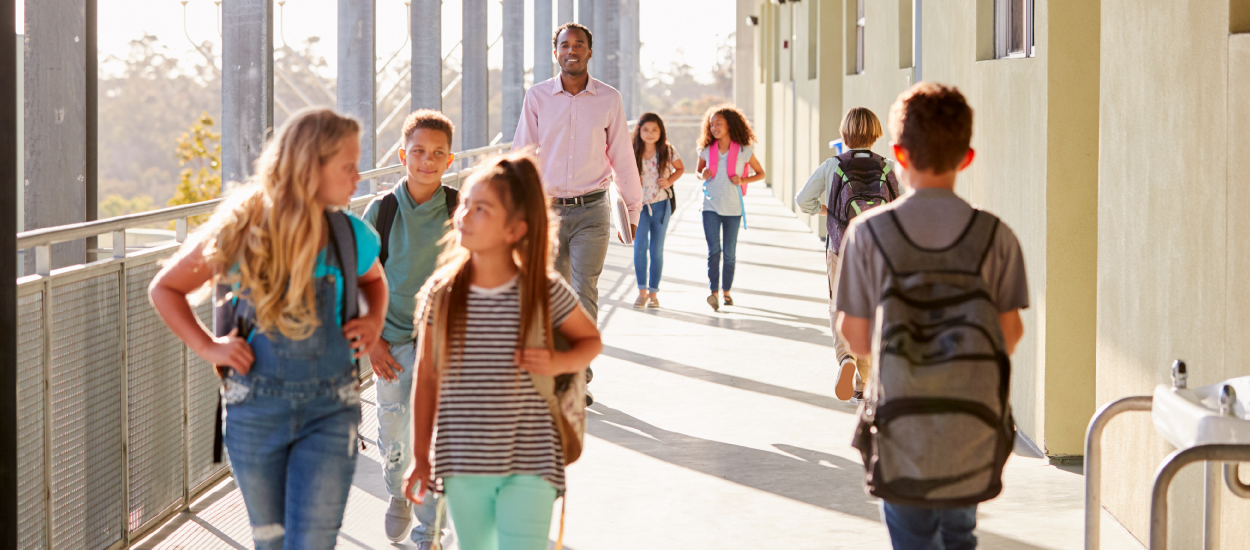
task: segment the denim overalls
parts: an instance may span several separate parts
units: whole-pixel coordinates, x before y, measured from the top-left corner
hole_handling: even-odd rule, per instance
[[[256,358],[247,376],[232,370],[223,387],[226,413],[224,439],[235,480],[244,498],[257,550],[304,549],[333,549],[340,528],[356,462],[358,429],[361,416],[358,377],[349,346],[336,315],[337,295],[334,274],[315,279],[316,309],[320,324],[308,339],[295,341],[278,334],[254,334],[249,341]]]

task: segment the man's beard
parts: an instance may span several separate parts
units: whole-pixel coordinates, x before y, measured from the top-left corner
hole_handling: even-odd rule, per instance
[[[564,65],[561,65],[561,72],[568,75],[580,77],[588,72],[587,66],[583,65],[580,71],[578,72],[571,71],[565,68]]]

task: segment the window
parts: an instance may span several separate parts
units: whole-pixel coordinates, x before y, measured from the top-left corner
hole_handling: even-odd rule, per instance
[[[807,38],[808,44],[808,79],[814,79],[818,77],[819,32],[818,2],[812,1],[807,3],[808,34]]]
[[[855,73],[860,74],[864,72],[864,55],[865,33],[865,6],[866,0],[856,0],[856,17],[855,21],[856,27],[856,45],[855,49],[856,55]]]
[[[778,9],[770,6],[770,18],[772,23],[771,27],[772,31],[771,37],[773,44],[773,65],[772,63],[773,82],[780,82],[781,78],[780,73],[781,50],[783,45],[783,39],[781,38],[780,19],[780,14]]]
[[[1234,34],[1250,32],[1250,0],[1230,0],[1230,33]]]
[[[898,4],[899,40],[899,69],[914,68],[913,52],[914,25],[915,19],[913,16],[913,0],[899,0]]]
[[[1033,8],[1034,0],[995,0],[995,58],[1030,57],[1034,56],[1033,47]]]

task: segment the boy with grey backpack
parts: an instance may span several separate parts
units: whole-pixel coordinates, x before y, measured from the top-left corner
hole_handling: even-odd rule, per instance
[[[1010,406],[1010,356],[1023,334],[1019,311],[1029,305],[1022,251],[1013,231],[991,214],[970,205],[953,193],[957,173],[971,163],[972,110],[956,88],[925,82],[902,93],[891,109],[889,119],[895,157],[910,191],[895,201],[857,216],[850,222],[842,243],[840,274],[836,296],[837,328],[854,355],[872,355],[873,367],[853,442],[864,458],[867,492],[882,499],[882,514],[895,550],[975,549],[976,505],[1000,494],[1002,471],[1014,443],[1015,429]]]

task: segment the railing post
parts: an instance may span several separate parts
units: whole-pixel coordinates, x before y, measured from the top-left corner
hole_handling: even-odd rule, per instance
[[[53,323],[52,318],[53,307],[51,279],[41,272],[42,280],[42,342],[43,368],[42,372],[44,413],[43,418],[44,443],[43,447],[44,465],[45,542],[48,549],[54,548],[53,534],[54,530],[54,513],[52,502],[53,475],[52,471],[53,413],[53,394],[51,386],[52,372],[51,344]]]
[[[36,257],[36,273],[41,276],[45,277],[50,275],[51,267],[51,247],[49,245],[35,247]]]
[[[1101,495],[1101,439],[1104,428],[1111,419],[1124,412],[1133,411],[1148,411],[1152,409],[1153,396],[1131,396],[1108,403],[1098,410],[1091,419],[1087,429],[1084,452],[1085,502],[1085,550],[1098,550],[1100,545]]]
[[[124,230],[112,231],[113,247],[113,259],[119,259],[126,257],[126,231]],[[125,289],[123,287],[123,295]]]
[[[175,221],[175,242],[182,243],[186,241],[188,234],[188,218],[181,218]]]

